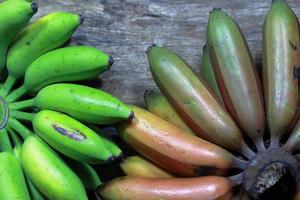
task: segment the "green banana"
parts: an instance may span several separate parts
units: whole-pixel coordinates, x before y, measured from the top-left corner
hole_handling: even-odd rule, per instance
[[[23,1],[8,1],[0,3],[0,25],[1,23],[0,30],[0,71],[4,68],[5,64],[7,51],[8,47],[13,41],[19,32],[20,31],[24,28],[31,18],[37,11],[38,7],[36,3],[30,3]]]
[[[26,200],[30,200],[30,198],[26,185],[25,179],[19,162],[15,155],[11,152],[4,152],[0,153],[0,175],[1,173],[0,180],[0,199],[7,200],[14,199]]]
[[[100,51],[95,48],[87,46],[73,46],[71,47],[67,47],[51,51],[41,56],[35,60],[33,62],[28,68],[25,74],[24,82],[22,86],[13,92],[7,97],[7,101],[11,101],[15,100],[27,92],[36,92],[45,86],[54,83],[62,81],[64,82],[71,81],[83,80],[93,78],[97,76],[100,73],[108,69],[112,65],[114,61],[112,57]]]
[[[45,200],[45,199],[42,195],[33,184],[29,177],[25,174],[26,183],[28,191],[29,191],[30,197],[31,200]],[[20,139],[14,131],[10,128],[8,128],[8,131],[14,143],[14,146],[13,151],[19,162],[20,162],[20,158],[21,148],[22,143]]]
[[[18,79],[24,75],[27,69],[32,62],[37,58],[45,53],[58,47],[65,43],[72,35],[76,29],[83,21],[83,16],[74,13],[58,12],[54,12],[56,13],[49,14],[41,18],[35,22],[26,27],[19,35],[8,51],[7,60],[8,78],[5,84],[5,94],[7,94],[10,90],[16,81]]]
[[[85,162],[94,164],[98,163],[102,163],[106,161],[112,161],[114,158],[112,154],[106,147],[103,142],[102,138],[93,131],[83,124],[69,116],[55,111],[46,110],[42,110],[36,114],[32,122],[33,128],[36,133],[51,146],[56,150],[65,155],[71,158],[81,162]]]
[[[73,117],[81,121],[96,124],[110,124],[126,119],[130,119],[134,116],[132,110],[125,105],[121,101],[109,94],[100,90],[85,86],[73,84],[53,84],[46,87],[39,91],[38,95],[33,99],[24,101],[24,102],[11,103],[9,106],[12,109],[20,109],[28,107],[35,106],[41,109],[47,109],[64,112]]]
[[[194,134],[192,130],[185,123],[177,112],[163,95],[156,93],[153,91],[145,91],[144,96],[146,107],[147,110],[161,118],[166,121],[178,127],[183,130],[185,134],[186,133]]]
[[[202,61],[200,71],[201,78],[205,81],[214,92],[223,105],[224,105],[224,103],[219,89],[217,83],[211,63],[209,56],[209,55],[206,44],[205,46],[204,44],[203,48]]]
[[[0,186],[1,184],[0,191],[0,199],[7,200],[13,199],[14,200],[30,200],[30,198],[26,185],[25,179],[22,170],[21,166],[17,158],[13,153],[12,149],[7,133],[5,129],[0,132],[1,138],[1,142],[0,144],[2,149],[6,151],[0,153]]]
[[[97,173],[94,169],[94,168],[89,165],[89,164],[76,161],[71,159],[66,158],[64,159],[68,165],[75,173],[80,179],[84,186],[88,192],[95,192],[98,186],[100,186],[102,183]]]
[[[38,189],[47,199],[52,200],[86,200],[88,199],[83,185],[78,177],[51,148],[36,135],[28,136],[22,146],[21,151],[20,158],[23,169],[33,183]]]
[[[94,125],[90,124],[89,127],[93,130],[99,135],[100,135],[104,142],[104,144],[110,151],[115,158],[123,158],[124,154],[123,156],[123,151],[111,140],[107,134],[103,133],[103,131],[98,127]]]

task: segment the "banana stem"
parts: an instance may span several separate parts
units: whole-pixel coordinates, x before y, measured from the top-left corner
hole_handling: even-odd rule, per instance
[[[13,152],[12,151],[12,146],[9,139],[8,134],[6,129],[2,129],[0,132],[0,148],[2,152],[5,151]]]
[[[230,177],[228,177],[231,181],[233,185],[233,187],[239,185],[243,182],[244,174],[244,172],[243,172],[241,173],[240,173],[236,175],[234,175]]]
[[[19,134],[20,134],[24,141],[27,137],[28,137],[32,135],[33,135],[32,131],[31,131],[21,123],[17,120],[13,118],[9,118],[8,125],[8,126],[14,130]]]
[[[6,96],[11,90],[17,79],[14,77],[10,75],[8,75],[8,77],[5,82],[2,89],[0,94],[2,95],[0,96]]]
[[[17,136],[16,132],[9,127],[8,126],[8,130],[7,128],[9,134],[11,137],[15,146],[15,147],[20,148],[22,143],[22,142],[18,136]]]
[[[28,100],[27,100],[16,102],[9,103],[9,109],[12,110],[18,110],[25,109],[30,107],[34,107],[35,101],[34,103],[34,99],[30,99]]]
[[[32,121],[34,117],[34,114],[20,111],[13,110],[15,111],[11,111],[11,116],[14,117],[14,118],[20,120],[18,119],[23,120]]]
[[[18,88],[14,90],[8,95],[6,99],[8,101],[6,102],[11,102],[15,101],[25,94],[27,92],[27,88],[23,85]]]

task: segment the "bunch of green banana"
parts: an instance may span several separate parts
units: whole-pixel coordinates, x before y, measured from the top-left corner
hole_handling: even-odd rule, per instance
[[[99,164],[106,163],[123,158],[123,151],[111,140],[103,135],[96,125],[107,125],[131,119],[135,116],[131,109],[115,97],[103,91],[93,88],[76,84],[64,83],[96,78],[113,64],[114,60],[111,56],[93,47],[87,46],[75,46],[59,48],[67,42],[84,19],[82,15],[76,13],[60,12],[51,13],[31,23],[27,24],[38,8],[37,3],[30,3],[23,0],[8,0],[0,3],[0,71],[6,67],[8,74],[3,75],[5,82],[0,84],[0,200],[45,200],[88,200],[88,194],[96,194],[97,187],[102,183],[97,173],[90,164]],[[32,95],[39,93],[32,99],[26,99],[27,95]],[[17,89],[14,85],[20,85]],[[20,102],[15,101],[22,98]]]

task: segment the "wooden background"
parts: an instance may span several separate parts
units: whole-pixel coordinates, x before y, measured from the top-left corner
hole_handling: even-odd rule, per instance
[[[127,103],[131,103],[143,105],[143,94],[145,89],[158,90],[152,79],[149,68],[145,52],[146,48],[153,43],[165,46],[170,48],[182,56],[196,72],[199,71],[202,51],[202,47],[205,42],[205,31],[209,13],[212,8],[221,8],[232,16],[238,23],[245,34],[251,50],[257,63],[261,64],[261,36],[263,20],[272,0],[162,0],[38,0],[39,10],[38,14],[35,18],[54,11],[69,11],[81,13],[85,16],[85,22],[77,31],[72,40],[72,44],[79,44],[92,45],[114,56],[115,62],[111,69],[100,76],[103,89],[115,95]],[[300,17],[300,0],[287,0],[290,5],[294,10],[296,14]]]

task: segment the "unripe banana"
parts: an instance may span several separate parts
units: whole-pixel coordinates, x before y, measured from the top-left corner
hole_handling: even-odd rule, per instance
[[[152,200],[231,200],[232,196],[231,191],[232,185],[231,181],[226,178],[222,177],[212,176],[205,176],[207,177],[187,178],[175,178],[161,179],[157,178],[125,177],[120,177],[116,178],[100,187],[98,193],[106,200],[139,200],[143,199]]]
[[[85,162],[95,164],[113,160],[114,158],[112,154],[106,147],[101,137],[93,131],[83,124],[69,116],[55,111],[43,110],[36,114],[32,122],[33,128],[37,134],[51,146],[56,150],[65,155],[71,158],[81,162]]]
[[[139,156],[132,156],[124,159],[120,164],[120,166],[123,171],[127,176],[142,177],[162,178],[168,178],[173,177],[175,176],[160,168],[154,164],[147,160]]]
[[[100,51],[95,48],[87,46],[72,46],[54,50],[44,54],[32,62],[26,72],[23,85],[7,97],[7,101],[11,101],[18,98],[27,92],[36,92],[45,86],[51,84],[51,83],[84,80],[96,77],[100,73],[108,69],[113,63],[113,58],[106,54]]]
[[[296,113],[299,101],[299,79],[300,49],[299,25],[297,17],[292,10],[284,0],[274,0],[268,13],[265,19],[263,37],[263,77],[265,98],[266,110],[266,114],[268,121],[268,125],[271,137],[271,142],[270,146],[275,147],[279,145],[279,140],[283,135],[288,133],[294,117]]]
[[[23,1],[8,1],[0,3],[0,25],[1,23],[0,30],[0,71],[2,70],[5,65],[6,57],[6,55],[8,47],[12,42],[15,38],[17,34],[21,31],[29,21],[33,15],[37,12],[38,8],[37,4],[35,3],[30,3]]]
[[[31,63],[37,58],[45,53],[58,47],[65,43],[72,35],[76,29],[83,21],[83,16],[74,13],[58,12],[54,12],[56,13],[49,14],[41,18],[28,26],[20,33],[18,37],[9,49],[7,57],[7,67],[9,74],[8,79],[5,84],[6,92],[8,92],[11,88],[17,79],[23,76]]]
[[[264,107],[264,103],[262,95],[262,90],[257,72],[247,44],[239,27],[233,19],[220,9],[213,9],[210,14],[207,30],[207,39],[206,43],[208,48],[209,54],[220,92],[223,98],[226,107],[239,126],[255,143],[259,150],[265,149],[262,139],[266,124]]]
[[[0,191],[0,199],[7,200],[30,200],[30,197],[27,188],[25,180],[20,163],[19,162],[15,155],[11,152],[3,152],[1,153],[0,154],[0,186],[1,184]]]
[[[88,199],[83,185],[80,180],[75,174],[64,162],[46,143],[41,140],[38,136],[34,135],[27,138],[22,146],[20,158],[22,166],[25,172],[29,177],[33,183],[38,189],[47,199],[52,200],[86,200]]]
[[[68,165],[80,179],[83,184],[85,188],[88,192],[95,192],[96,190],[102,183],[97,173],[94,169],[93,167],[86,163],[79,162],[71,159],[66,158],[64,159]]]
[[[31,104],[41,109],[48,109],[63,112],[81,121],[96,124],[111,124],[122,120],[129,119],[133,117],[133,113],[131,109],[119,100],[113,96],[107,93],[100,90],[85,86],[73,84],[54,84],[46,87],[41,90],[34,99]]]
[[[0,133],[1,138],[0,139],[0,151],[1,149],[0,158],[0,199],[7,200],[13,199],[13,200],[17,199],[24,200],[30,200],[30,198],[26,185],[25,179],[22,170],[21,166],[17,158],[14,154],[12,150],[12,148],[6,129],[2,129]]]
[[[33,184],[29,177],[25,174],[24,174],[26,181],[27,188],[29,193],[30,197],[31,200],[45,200],[45,198],[43,196],[37,189]],[[14,154],[17,158],[20,163],[20,161],[21,147],[22,143],[20,139],[14,131],[10,128],[8,128],[8,131],[14,143],[14,147],[13,150]]]
[[[194,134],[190,128],[185,123],[177,112],[163,95],[161,95],[152,91],[146,91],[144,94],[144,98],[147,110],[161,118],[166,121],[178,127],[184,131],[184,133],[187,133]]]

